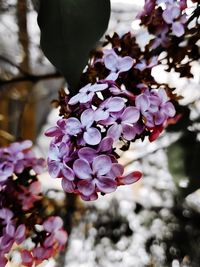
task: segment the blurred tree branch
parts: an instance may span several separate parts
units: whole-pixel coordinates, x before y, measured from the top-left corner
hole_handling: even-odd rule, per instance
[[[19,70],[20,73],[24,75],[23,76],[17,77],[15,77],[11,79],[0,79],[0,86],[2,86],[14,83],[29,81],[28,82],[36,83],[40,81],[40,80],[44,80],[58,78],[62,78],[63,76],[58,72],[46,74],[40,75],[35,75],[28,72],[21,68],[20,66],[13,62],[9,59],[4,57],[5,56],[0,55],[0,60],[5,62]]]
[[[15,83],[22,82],[26,82],[36,83],[40,81],[41,80],[46,80],[50,79],[61,78],[63,77],[60,73],[56,72],[54,73],[52,73],[40,75],[35,75],[27,73],[26,75],[19,77],[13,78],[8,80],[2,79],[0,79],[0,86],[3,86]]]

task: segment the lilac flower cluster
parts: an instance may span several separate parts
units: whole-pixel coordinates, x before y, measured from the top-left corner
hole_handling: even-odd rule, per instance
[[[24,266],[35,266],[44,260],[53,256],[64,247],[67,240],[67,233],[62,229],[63,223],[60,217],[55,217],[43,214],[39,216],[35,216],[35,212],[42,207],[42,201],[43,197],[41,188],[41,184],[38,179],[37,175],[43,172],[46,165],[45,160],[41,158],[36,158],[34,152],[31,150],[32,142],[27,140],[27,141],[13,143],[9,146],[4,148],[0,148],[0,231],[0,267],[4,267],[9,259],[8,255],[12,252],[14,247],[20,251],[21,255],[21,261]],[[27,239],[32,239],[34,245],[31,250],[25,249],[25,243]],[[36,225],[41,227],[39,232],[35,227]],[[21,245],[16,247],[14,244]]]
[[[163,87],[152,90],[147,85],[142,83],[137,85],[139,93],[135,94],[126,88],[124,84],[117,83],[123,76],[133,72],[136,68],[141,71],[145,68],[151,68],[155,64],[147,65],[141,69],[140,64],[145,64],[137,62],[132,57],[119,55],[115,49],[107,49],[101,58],[96,58],[93,64],[102,64],[105,68],[105,77],[98,79],[94,84],[88,83],[80,89],[78,94],[66,100],[69,112],[66,117],[59,119],[56,126],[52,127],[45,132],[46,136],[53,137],[49,150],[48,165],[50,175],[55,178],[62,178],[62,186],[65,191],[71,193],[78,193],[83,200],[94,200],[98,198],[98,192],[105,194],[110,193],[116,190],[117,186],[136,182],[141,176],[139,170],[123,176],[124,170],[123,166],[118,163],[116,149],[117,144],[121,141],[126,145],[145,135],[150,135],[150,141],[156,139],[169,119],[175,115],[175,109],[169,99]]]
[[[18,245],[22,243],[25,239],[25,234],[26,228],[24,224],[20,224],[17,228],[14,218],[14,214],[10,209],[6,208],[2,208],[1,210],[0,208],[1,231],[0,240],[0,267],[4,267],[6,264],[7,260],[5,256],[6,253],[9,253],[14,243],[18,244]]]
[[[37,159],[34,154],[30,149],[32,146],[32,142],[28,140],[25,141],[12,143],[9,147],[1,148],[0,149],[0,188],[7,182],[8,178],[12,176],[13,174],[14,173],[19,174],[23,172],[26,168],[33,168],[34,171],[38,174],[40,174],[43,170],[45,163],[46,162],[42,159]]]
[[[21,252],[22,264],[25,266],[29,267],[36,266],[46,260],[56,255],[58,251],[62,250],[64,245],[66,244],[67,238],[67,234],[63,229],[63,222],[61,218],[57,216],[52,216],[50,217],[44,221],[42,225],[40,225],[42,229],[42,233],[44,237],[43,244],[39,246],[34,247],[32,250],[23,249]]]
[[[187,7],[187,0],[181,0],[177,1],[173,0],[146,0],[143,10],[137,17],[141,19],[142,23],[148,27],[151,33],[157,36],[153,41],[151,45],[153,49],[154,49],[161,45],[164,47],[168,46],[170,42],[170,35],[178,37],[184,36],[186,25],[187,20],[185,11]]]

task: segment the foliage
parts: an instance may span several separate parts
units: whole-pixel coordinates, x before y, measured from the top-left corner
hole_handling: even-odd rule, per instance
[[[41,0],[39,10],[38,21],[41,31],[41,46],[46,56],[57,69],[65,76],[70,87],[71,92],[75,93],[82,72],[88,60],[89,51],[93,48],[102,36],[107,28],[110,15],[110,0],[86,0],[84,1],[80,0],[76,1],[70,0],[57,0],[59,1],[49,0],[47,5],[45,0]]]

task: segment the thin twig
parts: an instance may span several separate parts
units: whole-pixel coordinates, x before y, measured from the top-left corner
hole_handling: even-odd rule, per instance
[[[27,82],[36,83],[40,81],[41,80],[45,80],[59,78],[63,78],[63,77],[60,73],[56,72],[55,73],[51,73],[42,75],[38,75],[28,74],[24,76],[18,77],[11,79],[8,80],[0,79],[0,86],[8,85],[10,84],[22,82]]]
[[[24,76],[31,75],[20,67],[20,66],[13,62],[9,59],[1,55],[0,56],[0,60],[5,62],[19,70],[23,75],[26,75]]]

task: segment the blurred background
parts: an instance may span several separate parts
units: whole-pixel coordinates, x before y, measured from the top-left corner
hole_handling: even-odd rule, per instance
[[[86,203],[75,197],[65,196],[58,181],[53,180],[46,174],[41,177],[44,190],[49,197],[56,201],[62,203],[64,211],[61,212],[70,233],[69,240],[66,250],[58,259],[43,264],[43,266],[92,267],[141,267],[145,266],[160,267],[170,266],[174,267],[185,266],[200,267],[200,170],[199,166],[200,154],[200,100],[200,67],[199,62],[195,62],[192,67],[193,79],[180,78],[177,73],[167,73],[161,65],[153,69],[154,76],[160,82],[166,82],[177,88],[177,92],[184,96],[180,103],[182,110],[183,118],[176,126],[172,126],[154,143],[138,141],[132,145],[130,150],[122,155],[121,161],[126,167],[127,171],[137,169],[143,171],[143,177],[140,182],[133,185],[119,188],[115,193],[101,197],[96,202]],[[41,156],[47,157],[49,140],[43,134],[45,130],[54,124],[58,117],[58,110],[52,108],[51,101],[58,97],[58,91],[64,84],[64,80],[44,56],[39,47],[39,29],[37,25],[37,14],[29,0],[0,0],[0,145],[4,146],[20,138],[33,140],[35,145],[35,151]],[[141,29],[135,17],[142,7],[145,1],[123,0],[112,0],[112,11],[108,34],[115,32],[121,34],[131,31],[135,33],[138,41],[142,46],[149,37],[144,29]]]

